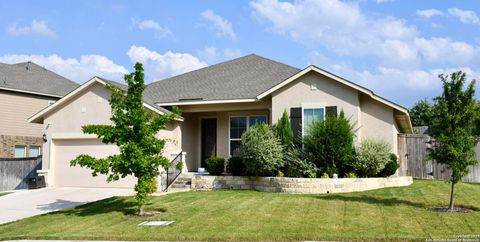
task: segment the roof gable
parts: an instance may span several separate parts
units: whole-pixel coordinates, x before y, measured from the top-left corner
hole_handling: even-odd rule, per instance
[[[79,87],[62,98],[53,104],[43,109],[28,119],[28,122],[33,123],[42,123],[45,116],[53,112],[63,104],[68,102],[68,101],[73,99],[79,94],[86,90],[98,82],[104,86],[108,84],[111,84],[125,90],[127,86],[113,81],[112,81],[98,77],[94,77]],[[151,104],[147,102],[144,102],[144,106],[148,109],[160,115],[171,113],[171,112],[159,106]],[[183,121],[183,118],[177,116],[176,121]]]

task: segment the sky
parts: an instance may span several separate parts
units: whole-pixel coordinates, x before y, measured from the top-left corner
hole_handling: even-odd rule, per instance
[[[0,0],[0,62],[9,63],[32,61],[81,84],[96,75],[121,82],[124,74],[132,71],[135,61],[144,64],[147,83],[183,73],[253,53],[277,61],[302,69],[310,65],[315,65],[372,90],[377,94],[406,107],[412,106],[416,101],[441,95],[441,83],[438,75],[461,70],[467,73],[469,80],[480,77],[480,1],[461,1],[368,0],[347,1],[331,0],[298,0],[294,1],[274,0],[215,1],[210,0],[158,1],[99,1],[95,0],[77,1],[14,1]],[[480,97],[479,82],[476,97]]]

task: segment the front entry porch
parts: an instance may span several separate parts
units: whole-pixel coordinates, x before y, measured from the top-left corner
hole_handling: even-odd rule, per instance
[[[212,156],[218,156],[227,159],[233,154],[234,155],[240,144],[241,136],[249,127],[257,123],[271,123],[269,109],[263,108],[259,110],[218,111],[216,112],[183,112],[184,121],[181,126],[182,132],[182,149],[187,155],[185,163],[187,171],[197,171],[199,167],[205,167],[204,162],[205,159]]]

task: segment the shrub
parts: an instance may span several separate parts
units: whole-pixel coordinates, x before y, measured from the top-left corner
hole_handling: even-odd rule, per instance
[[[388,162],[385,166],[385,167],[377,176],[383,177],[387,177],[395,174],[397,169],[399,168],[397,156],[395,154],[391,153],[390,155],[390,159]]]
[[[221,157],[210,157],[205,160],[206,170],[212,175],[220,175],[223,173],[224,169],[224,167],[225,159]]]
[[[285,149],[289,149],[293,147],[293,133],[288,115],[286,111],[284,111],[282,117],[278,120],[277,125],[275,129],[277,135],[280,140],[281,144],[283,145]]]
[[[389,162],[390,158],[390,149],[388,144],[382,140],[366,139],[361,144],[357,151],[357,160],[353,164],[356,174],[362,177],[370,177],[374,176],[384,169],[385,165]]]
[[[345,174],[345,178],[357,178],[357,175],[353,172],[349,172]]]
[[[308,159],[313,162],[324,172],[331,176],[335,173],[342,175],[352,170],[349,166],[355,158],[355,150],[353,144],[353,139],[354,135],[353,131],[353,127],[350,123],[349,119],[345,118],[344,112],[341,110],[339,117],[328,115],[324,121],[314,122],[307,131],[307,134],[304,138],[304,148]]]
[[[240,176],[245,174],[245,166],[242,158],[238,156],[232,156],[228,161],[228,170],[232,175],[236,176]]]
[[[291,177],[310,177],[311,174],[315,172],[314,177],[316,177],[316,173],[319,169],[313,163],[306,160],[303,156],[304,156],[300,150],[296,149],[289,149],[291,150],[286,150],[284,154],[284,158],[285,162],[283,170],[285,171],[286,176]]]
[[[260,176],[270,176],[275,175],[278,170],[283,164],[283,160],[282,146],[272,127],[266,124],[259,124],[251,127],[243,134],[241,142],[242,146],[242,157],[244,161],[246,172],[251,175]]]
[[[330,178],[329,174],[325,172],[324,172],[320,178]]]

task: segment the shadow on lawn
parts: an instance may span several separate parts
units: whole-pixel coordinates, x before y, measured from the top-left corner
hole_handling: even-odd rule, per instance
[[[319,196],[315,196],[315,198],[325,200],[335,200],[347,202],[359,202],[377,205],[390,206],[403,205],[426,209],[429,207],[422,203],[409,201],[396,198],[381,198],[370,196],[352,196],[340,195],[336,195],[330,194],[332,195]]]
[[[137,208],[136,203],[132,200],[128,199],[124,197],[112,197],[105,199],[101,200],[91,203],[84,204],[71,209],[64,210],[55,212],[54,213],[60,214],[80,216],[91,216],[113,212],[121,212],[125,214],[130,214],[135,212]]]

